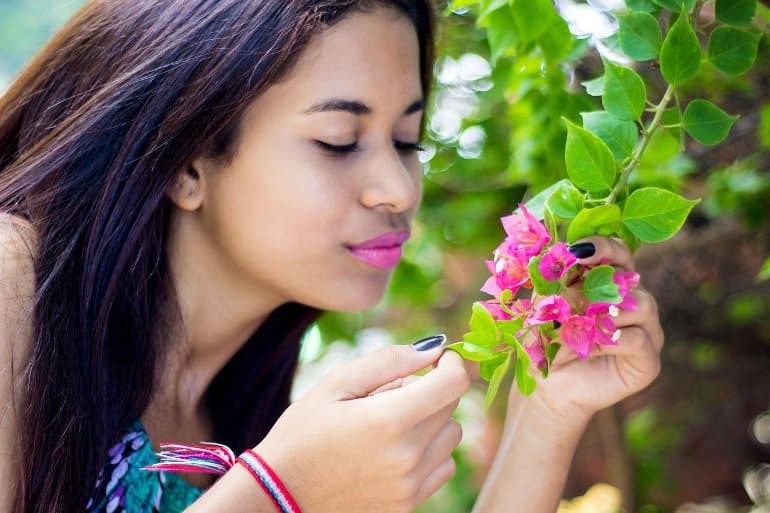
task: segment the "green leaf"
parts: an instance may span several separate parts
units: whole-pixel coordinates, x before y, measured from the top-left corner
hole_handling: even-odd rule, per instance
[[[546,201],[546,206],[549,211],[559,218],[567,220],[574,218],[583,207],[585,196],[568,181],[562,179],[557,187]]]
[[[660,7],[654,4],[652,0],[625,0],[625,3],[628,8],[629,9],[636,12],[644,12],[656,15],[660,12]]]
[[[479,0],[479,14],[478,21],[482,23],[486,23],[490,14],[495,11],[499,10],[504,7],[507,8],[510,0]]]
[[[598,234],[609,235],[613,233],[615,226],[621,218],[620,208],[615,204],[610,204],[582,210],[577,215],[569,225],[567,233],[567,242],[572,243],[582,238]]]
[[[647,12],[634,12],[624,15],[618,15],[619,27],[619,42],[622,50],[629,58],[639,61],[657,59],[662,45],[663,38],[661,29],[658,20]]]
[[[522,395],[527,396],[532,394],[536,387],[536,381],[529,373],[529,368],[531,364],[531,359],[525,348],[521,344],[517,342],[515,347],[516,349],[517,355],[515,367],[515,376],[517,385]]]
[[[512,352],[509,352],[506,358],[496,367],[492,373],[487,390],[484,407],[486,411],[492,403],[498,392],[499,387],[509,368],[512,355]]]
[[[457,342],[447,346],[447,348],[455,351],[466,360],[480,362],[493,359],[499,354],[497,351],[470,343],[466,342]]]
[[[684,130],[700,143],[708,145],[714,145],[724,140],[727,136],[731,127],[739,117],[737,116],[731,116],[712,103],[706,100],[698,99],[690,102],[685,110],[682,121],[682,126]]]
[[[566,165],[568,176],[576,186],[582,190],[593,192],[599,192],[611,189],[616,177],[616,165],[612,153],[605,143],[595,135],[564,118],[568,131],[565,152]]]
[[[517,28],[523,42],[527,42],[535,40],[540,36],[545,33],[557,15],[552,0],[510,0],[511,10],[512,15]]]
[[[582,288],[582,292],[591,303],[603,302],[612,304],[621,302],[622,298],[619,293],[619,288],[612,278],[615,271],[614,267],[607,265],[601,265],[593,268],[585,274]]]
[[[635,190],[626,200],[621,220],[624,226],[641,240],[648,243],[660,242],[669,239],[679,231],[691,210],[701,200],[688,200],[670,191],[652,187]]]
[[[766,103],[760,111],[760,117],[759,138],[761,147],[766,149],[770,148],[770,103]]]
[[[664,111],[662,117],[662,122],[665,128],[675,140],[679,141],[680,149],[683,148],[684,142],[681,128],[682,116],[682,112],[678,106],[674,106]]]
[[[555,16],[548,28],[538,39],[538,43],[546,60],[550,64],[555,64],[560,62],[570,54],[574,44],[574,36],[572,35],[566,22],[561,16]]]
[[[716,0],[715,11],[716,18],[725,23],[735,25],[750,25],[756,12],[757,4],[756,0]]]
[[[616,65],[604,59],[605,76],[602,102],[605,109],[617,118],[625,120],[639,120],[644,110],[646,97],[646,88],[640,76],[630,68]]]
[[[621,120],[604,111],[596,111],[580,113],[583,119],[583,127],[595,134],[607,144],[616,160],[622,161],[631,155],[636,145],[638,138],[638,130],[636,124],[631,121]]]
[[[546,368],[544,371],[544,377],[547,377],[554,360],[562,346],[559,342],[553,342],[545,345]]]
[[[762,281],[770,279],[770,257],[764,262],[760,271],[757,276],[757,281]]]
[[[596,78],[588,81],[580,83],[585,87],[587,93],[591,96],[595,96],[597,97],[602,96],[604,87],[604,76],[600,76]]]
[[[637,251],[641,245],[641,240],[636,236],[621,223],[617,224],[617,234],[629,248],[633,252]]]
[[[682,10],[683,6],[688,13],[691,10],[696,0],[651,0],[656,4],[671,11],[678,13]]]
[[[489,13],[486,21],[487,35],[487,39],[490,49],[491,64],[494,65],[500,57],[512,53],[519,41],[519,37],[509,8],[504,2],[504,7],[495,10]]]
[[[500,342],[493,337],[473,331],[463,334],[463,341],[478,346],[488,349],[494,349]]]
[[[538,255],[530,260],[528,267],[531,280],[536,293],[542,296],[546,296],[559,293],[561,285],[558,281],[550,281],[545,279],[537,267],[542,259],[542,255]]]
[[[477,302],[472,305],[472,315],[469,323],[471,331],[477,333],[483,337],[498,341],[500,336],[493,317],[487,309],[480,303]]]
[[[529,210],[536,219],[544,219],[545,215],[545,204],[547,199],[559,188],[565,184],[571,184],[569,180],[563,179],[545,189],[539,192],[525,203],[525,207]]]
[[[751,68],[756,60],[761,34],[750,32],[733,27],[723,27],[716,28],[710,35],[708,46],[708,59],[716,68],[725,73],[735,76],[743,74]]]
[[[500,331],[503,335],[509,335],[515,338],[516,334],[522,329],[523,325],[523,319],[512,319],[510,320],[496,321],[498,327]]]
[[[696,74],[700,64],[701,54],[699,42],[686,15],[680,15],[667,34],[661,50],[660,65],[662,74],[666,81],[673,85],[682,83]]]
[[[507,359],[510,352],[506,353],[499,353],[497,358],[492,359],[481,362],[479,367],[480,375],[485,381],[489,382],[492,378],[494,371]]]

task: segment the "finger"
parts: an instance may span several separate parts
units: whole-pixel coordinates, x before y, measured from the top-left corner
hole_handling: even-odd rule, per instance
[[[570,251],[574,253],[578,253],[578,256],[590,254],[592,244],[594,249],[593,254],[584,258],[579,258],[579,263],[590,266],[604,264],[609,264],[627,271],[634,271],[634,263],[632,258],[632,254],[628,246],[619,239],[600,236],[594,236],[585,238],[570,245]]]
[[[383,385],[369,394],[371,396],[379,393],[409,385],[411,383],[420,378],[420,376],[416,375],[411,375],[404,378],[399,378],[389,383]]]
[[[332,371],[324,381],[322,386],[338,400],[346,400],[368,396],[373,391],[400,378],[406,377],[428,366],[441,356],[442,350],[440,346],[426,351],[418,351],[407,345],[393,345],[372,352],[345,364]]]
[[[404,415],[403,421],[411,425],[415,425],[457,400],[470,388],[470,377],[464,365],[461,357],[454,351],[446,351],[441,357],[436,368],[409,385],[378,394],[369,399],[378,407],[394,411],[398,415]]]
[[[416,504],[420,504],[429,498],[437,491],[455,474],[456,468],[456,463],[452,457],[448,457],[424,480],[416,498]]]
[[[441,429],[431,441],[428,445],[419,464],[415,469],[414,474],[419,480],[423,480],[433,473],[438,466],[444,461],[451,456],[452,452],[461,442],[463,433],[461,425],[455,420],[450,419],[444,422]]]
[[[648,364],[659,361],[658,351],[655,347],[651,337],[643,329],[638,326],[628,326],[620,330],[620,336],[616,345],[597,345],[594,351],[589,358],[596,356],[617,356],[624,359],[631,360],[638,360],[643,363]]]
[[[421,422],[414,428],[413,433],[416,438],[416,442],[426,448],[445,427],[447,423],[452,421],[451,417],[457,407],[459,399],[451,403]]]
[[[616,365],[625,365],[633,372],[631,376],[636,378],[645,385],[657,376],[660,370],[660,360],[659,351],[647,333],[641,328],[637,326],[630,326],[620,330],[620,336],[617,345],[610,345],[596,346],[600,349],[591,357],[613,356],[617,358]]]
[[[622,328],[635,325],[643,329],[648,335],[657,351],[661,351],[664,341],[664,335],[662,327],[660,324],[657,303],[652,295],[644,289],[638,288],[631,292],[638,306],[637,310],[620,310],[614,320],[617,327]]]

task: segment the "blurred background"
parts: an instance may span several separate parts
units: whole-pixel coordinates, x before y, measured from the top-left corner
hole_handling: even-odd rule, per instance
[[[770,242],[770,9],[760,2],[753,25],[763,33],[756,65],[745,75],[730,78],[704,62],[697,77],[683,86],[681,98],[706,97],[740,118],[723,144],[707,148],[688,139],[684,148],[674,137],[655,137],[636,175],[637,184],[662,186],[702,200],[676,239],[639,249],[636,262],[644,285],[656,295],[667,339],[661,376],[649,389],[594,417],[574,460],[560,513],[575,512],[770,512]],[[601,55],[622,62],[617,46],[617,22],[613,13],[623,8],[623,0],[555,1],[560,17],[552,26],[560,35],[552,47],[523,51],[505,43],[506,31],[479,17],[488,2],[460,1],[442,7],[441,31],[425,153],[425,200],[402,264],[397,270],[386,298],[376,309],[360,314],[328,314],[306,335],[301,356],[303,365],[293,394],[298,395],[337,364],[385,344],[406,343],[439,331],[458,341],[467,328],[471,304],[485,296],[478,291],[488,274],[483,263],[504,236],[498,219],[522,201],[565,175],[563,156],[565,129],[559,118],[581,119],[578,113],[602,108],[581,84],[602,74]],[[482,380],[463,400],[458,413],[466,434],[457,455],[458,473],[446,487],[419,509],[421,513],[469,511],[499,440],[505,403],[503,395],[487,414],[482,410],[485,384]],[[6,89],[20,69],[81,4],[81,0],[0,0],[0,93]],[[647,63],[636,68],[648,84],[663,86],[654,65]],[[701,16],[707,25],[713,18],[713,7],[707,1]]]

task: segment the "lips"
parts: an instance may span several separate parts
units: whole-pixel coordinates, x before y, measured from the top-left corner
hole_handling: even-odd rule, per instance
[[[390,269],[395,267],[399,263],[402,256],[402,247],[409,237],[409,231],[399,231],[386,233],[380,236],[356,245],[348,246],[349,251],[360,260],[374,267],[381,269]]]

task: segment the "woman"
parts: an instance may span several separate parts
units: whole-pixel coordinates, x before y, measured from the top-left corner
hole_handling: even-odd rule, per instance
[[[0,102],[0,209],[2,213],[2,403],[0,486],[2,511],[59,513],[77,511],[268,512],[274,507],[244,466],[236,465],[218,480],[139,471],[165,441],[185,443],[216,439],[238,452],[253,447],[275,471],[305,512],[407,512],[437,490],[455,471],[451,453],[462,433],[450,416],[470,382],[458,356],[430,344],[386,348],[342,367],[289,407],[288,399],[302,333],[324,309],[359,310],[373,306],[382,296],[421,198],[421,168],[417,156],[432,68],[433,19],[427,0],[111,0],[89,2],[19,77]],[[576,442],[591,414],[646,386],[657,374],[662,336],[653,302],[645,292],[636,291],[643,308],[616,319],[623,332],[619,345],[588,361],[565,361],[525,404],[512,392],[505,440],[477,504],[476,512],[554,510]],[[595,237],[576,249],[588,264],[604,260],[631,269],[630,252],[616,241]],[[432,363],[436,369],[420,379],[409,376]]]

